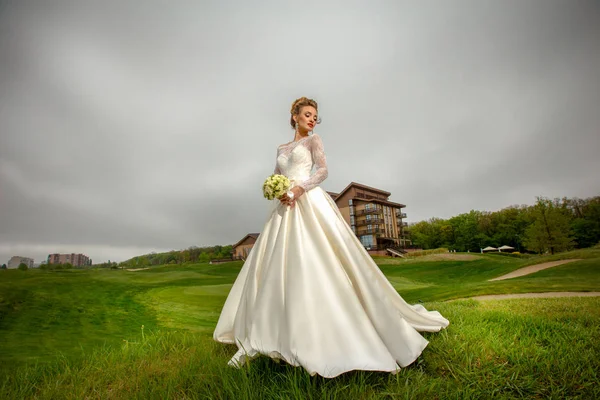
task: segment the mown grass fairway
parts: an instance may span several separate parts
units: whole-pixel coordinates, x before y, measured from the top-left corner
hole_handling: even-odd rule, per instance
[[[573,252],[545,258],[521,258],[487,255],[469,260],[449,257],[442,260],[428,258],[407,260],[377,258],[378,264],[404,298],[411,303],[422,301],[428,309],[438,310],[452,322],[446,331],[423,335],[431,342],[418,361],[398,374],[352,372],[330,380],[309,376],[302,370],[261,357],[240,371],[225,365],[236,348],[212,342],[211,334],[226,296],[241,266],[240,262],[218,265],[162,266],[141,271],[101,270],[48,272],[36,270],[22,271],[0,271],[0,349],[1,371],[0,398],[141,398],[220,398],[224,399],[265,398],[363,398],[597,398],[600,366],[600,298],[521,299],[479,302],[472,300],[448,302],[444,300],[487,294],[559,291],[600,291],[600,249]],[[488,282],[490,278],[503,275],[523,266],[563,257],[583,260],[506,281]]]

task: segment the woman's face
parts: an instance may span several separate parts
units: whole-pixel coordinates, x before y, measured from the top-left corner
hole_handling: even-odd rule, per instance
[[[318,117],[317,111],[314,107],[310,106],[305,106],[301,108],[300,113],[296,117],[296,121],[298,124],[298,129],[304,131],[312,131],[317,123]]]

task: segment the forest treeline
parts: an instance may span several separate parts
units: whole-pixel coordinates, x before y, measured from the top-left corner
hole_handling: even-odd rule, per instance
[[[452,250],[477,252],[488,246],[498,247],[508,245],[521,252],[552,253],[578,248],[592,247],[600,242],[600,196],[585,199],[573,198],[551,199],[539,197],[534,205],[511,206],[495,212],[479,211],[474,210],[447,219],[435,218],[411,224],[409,229],[413,247],[426,249],[447,248]],[[205,262],[216,259],[230,258],[232,253],[232,245],[202,247],[193,246],[187,249],[141,255],[118,264],[119,267],[144,267],[157,265]],[[109,262],[95,266],[117,267],[117,263]]]
[[[585,199],[573,198],[552,199],[539,197],[534,205],[512,206],[495,212],[479,211],[473,210],[448,219],[434,218],[409,225],[410,237],[414,247],[429,249],[444,247],[452,250],[477,252],[488,246],[497,247],[507,245],[514,247],[518,251],[525,251],[539,253],[553,253],[578,248],[590,247],[600,242],[600,196]]]
[[[214,259],[218,259],[231,258],[232,252],[232,245],[218,245],[214,246],[201,247],[193,246],[183,250],[174,250],[169,252],[159,253],[152,253],[135,257],[126,261],[119,263],[119,267],[144,267],[157,265],[174,264],[194,263],[199,262],[207,262]]]

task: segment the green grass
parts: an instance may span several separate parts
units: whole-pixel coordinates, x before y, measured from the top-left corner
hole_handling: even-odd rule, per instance
[[[600,298],[521,299],[485,302],[466,300],[444,303],[443,300],[486,294],[557,291],[600,291],[600,250],[591,249],[544,257],[519,258],[484,255],[471,261],[449,260],[426,260],[427,256],[411,260],[376,258],[380,267],[406,300],[412,303],[422,301],[428,309],[438,310],[451,321],[450,328],[439,333],[423,335],[431,342],[418,361],[396,375],[368,372],[351,372],[330,380],[310,376],[302,370],[264,358],[256,359],[241,371],[225,365],[236,349],[212,341],[211,335],[223,303],[242,263],[163,266],[135,272],[122,270],[18,271],[0,271],[0,398],[236,398],[362,398],[594,398],[600,395],[596,384],[600,367]],[[504,281],[487,282],[493,278],[530,264],[566,258],[580,258],[584,260],[544,270],[531,275]]]
[[[205,335],[188,332],[156,332],[142,336],[140,331],[135,341],[123,343],[119,348],[98,348],[79,361],[63,358],[42,367],[22,368],[7,376],[0,388],[0,398],[78,399],[87,398],[142,399],[185,398],[246,399],[289,399],[326,398],[330,399],[439,398],[595,398],[599,397],[600,345],[600,298],[570,299],[521,299],[479,303],[473,300],[428,304],[440,311],[453,322],[448,329],[439,333],[424,333],[430,343],[417,362],[395,375],[370,372],[351,372],[334,379],[311,377],[302,370],[261,357],[239,370],[225,365],[236,348],[215,343]]]
[[[72,271],[49,272],[35,270],[23,271],[3,271],[0,277],[0,356],[1,363],[0,369],[33,361],[43,362],[52,359],[58,353],[66,354],[70,357],[75,357],[97,346],[108,344],[117,344],[135,334],[142,324],[150,328],[158,327],[156,318],[145,305],[135,300],[135,296],[144,291],[142,287],[126,284],[122,282],[104,282],[93,277],[101,272],[91,271]],[[118,271],[105,271],[111,274],[118,274]]]
[[[553,256],[547,256],[524,259],[478,254],[476,259],[469,261],[425,261],[392,259],[380,260],[380,268],[408,302],[444,300],[490,294],[560,291],[600,291],[600,251],[590,249],[564,253]],[[543,270],[531,275],[500,281],[489,282],[489,280],[529,265],[570,258],[581,258],[582,260]],[[401,280],[397,285],[395,279]]]
[[[187,329],[191,331],[212,331],[217,322],[219,315],[219,311],[222,306],[231,287],[231,283],[222,285],[179,287],[172,287],[152,289],[139,298],[139,302],[149,305],[155,312],[162,326],[173,328]]]

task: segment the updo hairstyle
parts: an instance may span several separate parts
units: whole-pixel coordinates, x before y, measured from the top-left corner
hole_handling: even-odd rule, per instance
[[[312,99],[309,99],[305,97],[297,98],[293,103],[290,112],[291,113],[290,122],[292,128],[295,128],[295,122],[293,118],[294,115],[298,115],[304,106],[313,106],[318,112],[318,106],[316,101]],[[316,124],[318,124],[322,121],[319,117]]]

